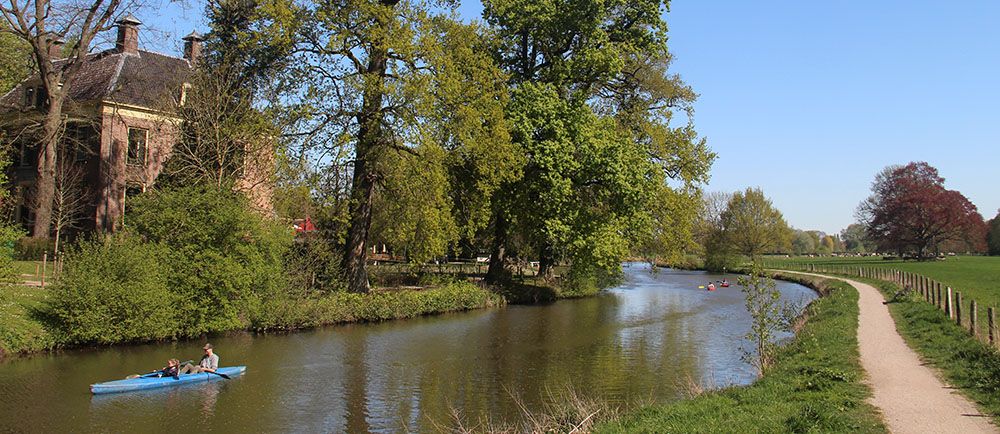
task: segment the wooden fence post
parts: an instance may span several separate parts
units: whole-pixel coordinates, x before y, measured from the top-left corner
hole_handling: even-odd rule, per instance
[[[952,293],[952,289],[949,287],[947,290],[945,306],[945,311],[946,315],[950,318],[954,318],[954,309]]]
[[[995,318],[995,312],[993,307],[988,307],[987,311],[988,333],[988,338],[990,346],[995,346],[996,344],[997,334]]]
[[[42,270],[40,278],[41,287],[43,287],[44,289],[45,283],[45,277],[46,269],[47,265],[48,255],[47,251],[43,252]]]
[[[970,332],[974,337],[978,337],[977,316],[977,302],[973,299],[970,303]]]
[[[955,296],[956,302],[956,313],[955,317],[957,325],[962,326],[962,317],[961,313],[962,301],[961,293],[957,291]]]

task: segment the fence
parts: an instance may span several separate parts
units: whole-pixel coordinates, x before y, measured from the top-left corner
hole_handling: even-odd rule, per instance
[[[880,267],[802,263],[773,263],[766,265],[770,268],[849,276],[889,282],[918,293],[924,301],[933,305],[977,339],[996,348],[1000,348],[1000,336],[996,319],[996,309],[992,306],[985,309],[985,322],[979,318],[979,305],[975,299],[964,300],[961,292],[928,277],[916,273]]]

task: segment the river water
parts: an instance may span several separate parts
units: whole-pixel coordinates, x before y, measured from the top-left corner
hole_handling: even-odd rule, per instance
[[[517,421],[521,416],[518,401],[531,408],[567,389],[616,402],[665,401],[682,397],[683,384],[691,380],[710,385],[746,384],[754,379],[754,370],[740,359],[750,321],[739,287],[721,288],[711,293],[697,287],[724,276],[690,271],[662,270],[653,274],[646,264],[625,264],[626,282],[595,297],[536,306],[517,306],[380,323],[346,325],[284,335],[241,335],[212,339],[223,366],[247,365],[247,374],[234,379],[141,392],[91,396],[87,385],[161,367],[167,358],[199,359],[202,341],[107,348],[30,357],[0,363],[0,432],[208,432],[380,432],[427,431],[450,425],[453,408],[472,420],[484,417],[499,421]],[[816,294],[801,285],[778,281],[783,300],[805,304]]]

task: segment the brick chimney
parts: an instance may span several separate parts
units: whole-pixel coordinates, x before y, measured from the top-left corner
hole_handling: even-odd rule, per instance
[[[132,15],[128,14],[116,22],[118,25],[118,33],[116,47],[117,51],[126,54],[138,54],[138,26],[143,24]]]
[[[182,38],[184,42],[184,58],[188,60],[192,65],[196,65],[200,59],[202,51],[202,43],[205,39],[194,30],[190,34]]]
[[[48,52],[49,58],[52,60],[60,59],[64,57],[62,54],[62,49],[65,42],[62,38],[57,38],[49,41]]]

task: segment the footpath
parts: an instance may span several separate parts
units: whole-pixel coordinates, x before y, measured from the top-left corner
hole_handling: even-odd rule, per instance
[[[807,273],[798,273],[842,280],[855,287],[859,293],[859,314],[858,336],[861,364],[867,375],[866,381],[874,395],[868,400],[881,411],[887,427],[894,433],[1000,433],[990,421],[990,417],[981,413],[974,404],[940,379],[934,370],[922,363],[918,355],[908,347],[897,331],[882,293],[873,286],[843,278]]]

